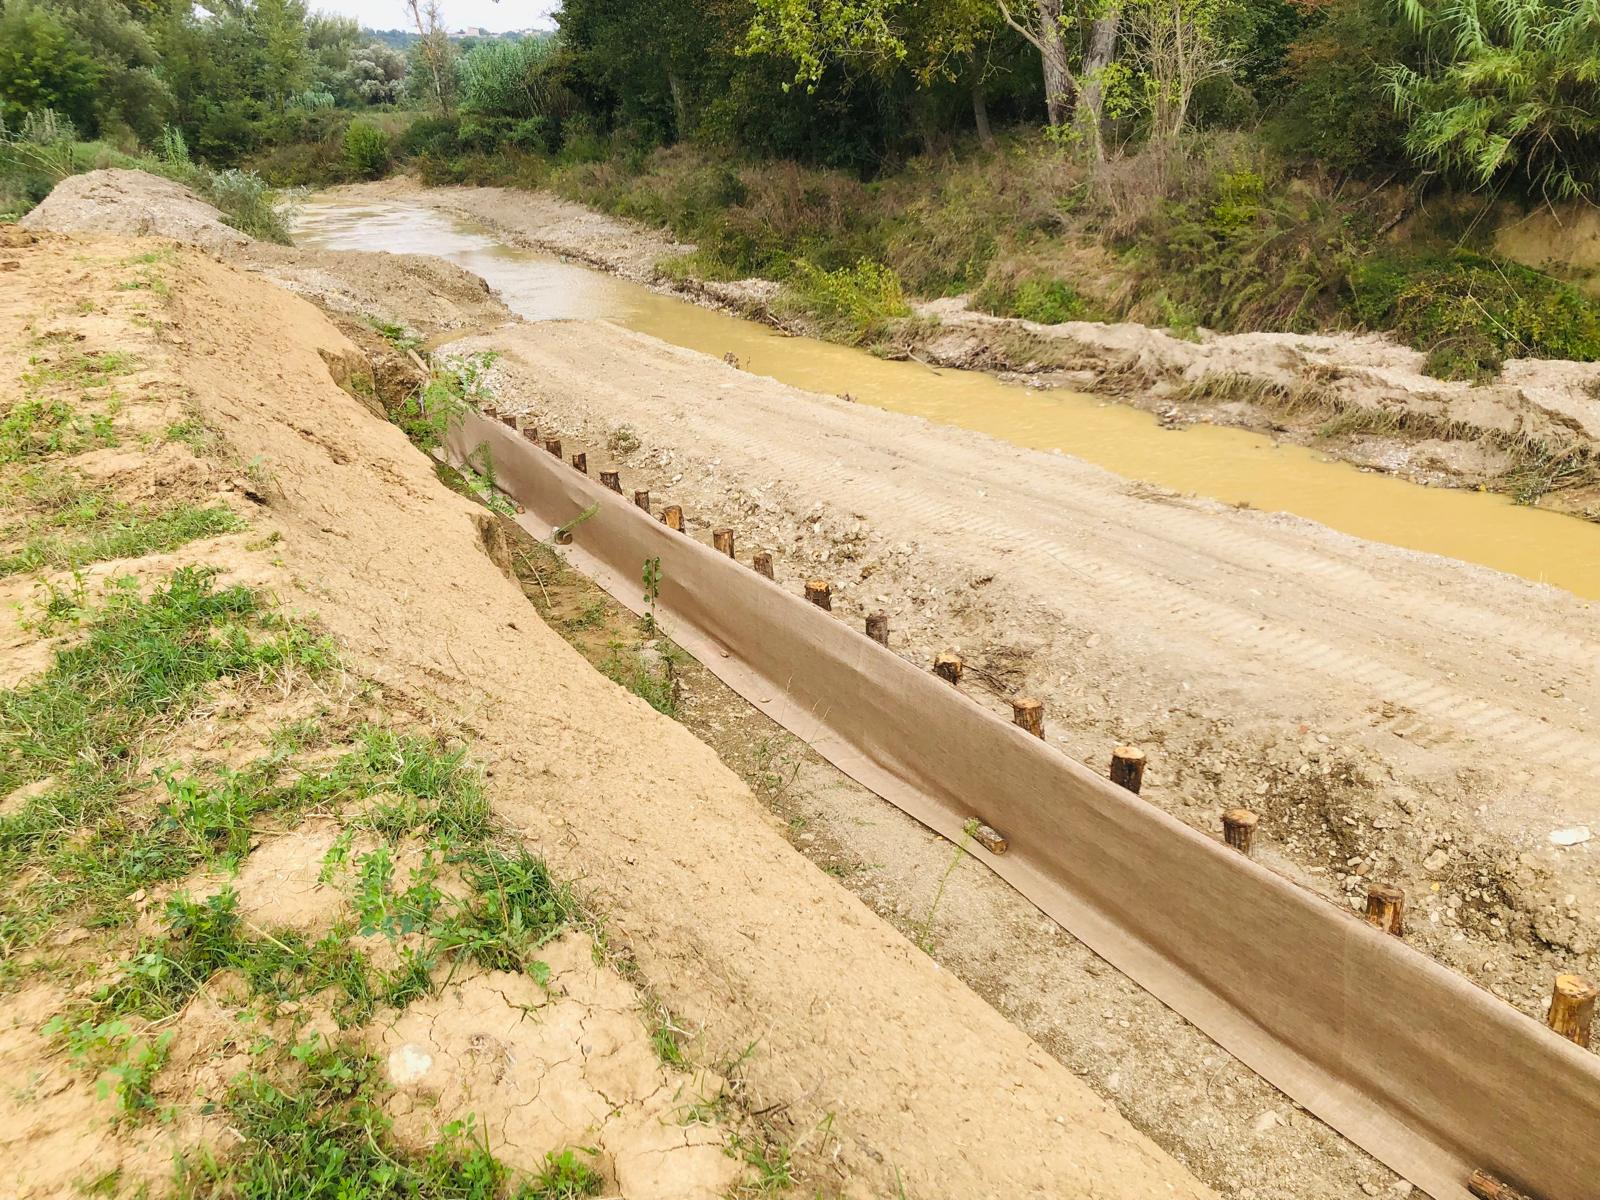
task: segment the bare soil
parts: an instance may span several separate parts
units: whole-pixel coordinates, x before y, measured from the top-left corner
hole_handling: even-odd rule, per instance
[[[1414,942],[1531,1014],[1541,1013],[1554,972],[1595,969],[1596,842],[1556,846],[1552,832],[1599,826],[1595,606],[1565,593],[1459,562],[1351,539],[1297,518],[1235,509],[1134,484],[1063,456],[1025,451],[984,436],[800,391],[599,321],[518,325],[450,347],[502,353],[492,370],[501,404],[523,409],[589,458],[592,471],[614,456],[631,487],[683,506],[696,536],[730,525],[744,550],[775,550],[780,581],[797,591],[805,578],[831,578],[841,620],[888,611],[896,650],[923,664],[945,649],[965,655],[975,690],[1003,714],[1019,692],[1045,701],[1048,738],[1082,761],[1103,765],[1113,745],[1135,741],[1152,755],[1145,795],[1196,826],[1215,833],[1220,811],[1241,804],[1263,813],[1264,859],[1338,902],[1359,905],[1370,880],[1400,883],[1412,898]]]
[[[756,1112],[791,1148],[804,1194],[1005,1196],[1203,1197],[1212,1193],[1048,1054],[786,844],[776,821],[707,747],[590,669],[535,614],[483,547],[478,508],[440,488],[425,457],[339,385],[371,378],[365,359],[314,307],[235,267],[171,246],[49,237],[12,244],[0,322],[8,390],[38,336],[140,355],[139,397],[125,412],[155,429],[187,416],[213,430],[229,454],[186,464],[188,475],[250,516],[251,540],[184,555],[269,583],[290,611],[315,613],[359,689],[416,725],[462,738],[486,767],[495,813],[603,915],[608,962],[624,962],[688,1031],[691,1062],[737,1066],[735,1123]],[[470,1106],[502,1131],[495,1148],[517,1167],[579,1128],[602,1153],[608,1194],[712,1196],[729,1182],[704,1133],[665,1118],[720,1073],[673,1071],[641,1057],[644,999],[576,942],[553,952],[551,993],[480,974],[459,975],[439,997],[375,1030],[395,1085],[391,1111],[417,1137]],[[11,1080],[0,1099],[8,1169],[25,1196],[66,1195],[90,1174],[114,1190],[159,1183],[174,1148],[203,1142],[229,1150],[228,1134],[203,1124],[116,1129],[89,1079],[69,1069],[38,1027],[69,1001],[49,983],[69,963],[40,960],[41,989],[8,1006],[0,1047]],[[199,1115],[247,1054],[230,980],[212,979],[177,1020],[173,1057],[156,1082],[157,1098]],[[310,866],[321,842],[306,836],[262,859],[246,886],[290,889],[295,920],[318,920]],[[251,732],[224,717],[252,706],[217,702],[199,727],[174,734],[183,743],[237,747]],[[160,288],[121,289],[130,262],[160,251]],[[128,441],[122,479],[149,486]],[[114,955],[128,948],[89,938],[81,944]]]

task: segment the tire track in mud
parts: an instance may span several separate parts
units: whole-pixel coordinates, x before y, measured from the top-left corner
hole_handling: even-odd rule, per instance
[[[1020,449],[977,434],[797,390],[602,321],[513,327],[460,344],[462,349],[500,349],[500,397],[595,453],[625,424],[643,447],[624,456],[625,487],[650,487],[655,502],[683,504],[693,531],[732,525],[743,554],[760,545],[777,552],[780,583],[823,574],[835,579],[835,612],[854,623],[869,608],[888,608],[897,650],[922,663],[949,647],[968,653],[999,711],[1013,685],[1045,700],[1050,741],[1087,762],[1132,737],[1152,749],[1156,778],[1151,798],[1208,832],[1219,808],[1242,802],[1268,812],[1271,852],[1302,881],[1343,903],[1363,885],[1349,867],[1357,860],[1419,894],[1430,950],[1469,972],[1511,959],[1509,998],[1535,1012],[1551,969],[1590,970],[1588,926],[1550,948],[1532,939],[1600,904],[1600,889],[1586,855],[1561,856],[1544,838],[1558,826],[1600,822],[1600,736],[1584,703],[1600,694],[1600,642],[1587,601],[1469,564],[1355,540],[1298,518],[1236,509],[1131,482],[1065,456]],[[1448,844],[1451,865],[1442,873],[1422,861]]]
[[[971,503],[994,487],[999,471],[968,458],[941,459],[938,481],[902,477],[910,458],[849,437],[839,419],[872,410],[833,411],[825,402],[810,413],[819,450],[844,439],[858,458],[893,459],[876,470],[846,469],[840,459],[822,460],[806,441],[743,442],[703,412],[680,407],[671,415],[694,429],[703,444],[716,441],[724,464],[748,455],[778,479],[807,481],[809,492],[867,512],[876,526],[899,538],[958,528],[979,536],[993,549],[1006,548],[1006,581],[1048,606],[1062,607],[1062,569],[1097,592],[1096,603],[1187,623],[1201,639],[1228,642],[1230,651],[1283,672],[1359,688],[1415,711],[1430,748],[1483,754],[1482,740],[1493,740],[1508,761],[1539,765],[1560,751],[1562,765],[1581,777],[1533,771],[1548,801],[1591,802],[1600,772],[1600,741],[1578,724],[1551,720],[1384,663],[1372,655],[1241,609],[1224,597],[1250,592],[1249,582],[1266,577],[1318,584],[1318,616],[1347,609],[1338,631],[1351,641],[1374,641],[1377,610],[1348,611],[1349,602],[1381,590],[1389,601],[1410,603],[1382,551],[1366,553],[1360,567],[1321,547],[1311,554],[1290,543],[1313,528],[1309,523],[1227,512],[1206,502],[1157,504],[1128,499],[1120,480],[1083,467],[1100,478],[1084,481],[1047,469],[1061,458],[1019,450],[1004,480],[1013,500],[1003,521]],[[1473,625],[1478,640],[1521,648],[1538,626],[1456,603],[1446,619],[1442,605],[1434,607],[1430,623],[1437,629]],[[1596,661],[1600,642],[1556,632],[1536,638],[1533,648],[1552,666]],[[1091,520],[1105,526],[1121,557],[1068,544]],[[1478,568],[1410,554],[1402,569],[1415,576],[1423,564],[1466,575],[1490,575]],[[1202,592],[1193,585],[1225,564],[1233,569]],[[1349,736],[1354,727],[1334,719],[1322,727],[1331,735]],[[1363,544],[1321,530],[1322,540],[1336,539],[1360,554]],[[919,421],[924,437],[944,432]],[[1075,520],[1062,520],[1063,505],[1070,505]],[[1414,637],[1410,621],[1400,635]]]

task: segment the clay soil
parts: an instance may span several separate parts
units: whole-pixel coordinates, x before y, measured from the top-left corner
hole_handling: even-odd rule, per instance
[[[894,647],[918,663],[955,648],[969,661],[968,686],[1000,711],[1021,690],[1045,699],[1049,739],[1099,767],[1117,742],[1136,741],[1152,755],[1145,796],[1203,830],[1235,803],[1261,811],[1260,858],[1339,903],[1356,904],[1374,878],[1407,887],[1411,941],[1537,1018],[1556,970],[1595,971],[1595,840],[1555,845],[1553,831],[1600,827],[1595,608],[1568,595],[1467,565],[1357,541],[1292,518],[1231,509],[1133,484],[1082,464],[757,379],[715,360],[598,321],[506,327],[447,346],[447,354],[499,353],[489,378],[501,406],[532,413],[598,470],[615,463],[631,487],[685,507],[693,536],[732,525],[742,551],[773,549],[783,585],[830,577],[840,620],[888,610]],[[523,608],[528,600],[593,662],[632,682],[638,627],[536,547],[517,557],[522,595],[506,602],[472,556],[414,564],[424,527],[474,542],[469,506],[443,510],[394,447],[338,461],[363,411],[341,392],[330,425],[290,408],[301,441],[317,434],[336,468],[306,459],[283,498],[317,510],[299,523],[301,584],[374,672],[490,741],[497,805],[528,839],[590,888],[659,992],[715,1062],[746,1032],[774,1048],[748,1087],[749,1112],[776,1109],[795,1141],[861,1086],[854,1115],[883,1097],[833,1061],[794,1066],[821,1044],[941,1072],[939,1105],[969,1090],[983,1108],[995,1103],[992,1050],[952,1092],[960,1049],[938,1050],[871,1014],[864,968],[838,965],[859,931],[881,929],[862,909],[791,893],[778,897],[831,951],[762,931],[772,865],[743,868],[782,836],[909,938],[891,940],[897,972],[942,964],[941,989],[962,979],[1054,1056],[1027,1057],[1029,1088],[1064,1064],[1171,1155],[1224,1195],[1278,1199],[1407,1193],[1407,1188],[1150,1000],[948,845],[833,772],[686,662],[676,715],[745,780],[778,820],[721,826],[753,803],[707,752],[688,753],[651,718],[616,748],[617,691],[568,654],[558,670],[508,654],[500,634],[551,660],[554,637]],[[396,299],[431,290],[406,260],[277,252],[261,267],[340,312],[406,321]],[[407,323],[429,339],[489,323],[497,305],[456,273]],[[911,1137],[907,1126],[851,1116],[876,1133],[827,1145],[847,1177]],[[263,399],[248,435],[296,463],[308,451],[281,433]],[[348,320],[363,342],[401,388],[408,357]],[[905,1194],[994,1195],[981,1170]],[[844,1008],[804,1034],[792,1030],[826,993]],[[810,977],[843,970],[847,1002]],[[338,375],[371,362],[340,342]],[[905,1119],[932,1121],[914,1084]],[[291,351],[277,342],[262,351],[275,364]],[[376,462],[376,486],[355,469]],[[223,389],[215,371],[196,391]]]
[[[239,977],[220,971],[159,1023],[128,1017],[137,1037],[173,1036],[148,1090],[152,1119],[122,1114],[46,1024],[129,977],[125,962],[161,930],[168,889],[109,896],[89,924],[67,907],[8,964],[0,1050],[8,1081],[0,1100],[7,1176],[22,1197],[166,1190],[174,1151],[246,1152],[221,1106],[238,1073],[310,1035],[352,1041],[382,1064],[384,1104],[400,1144],[422,1152],[448,1121],[472,1114],[506,1164],[530,1172],[564,1144],[596,1162],[604,1195],[641,1197],[795,1193],[806,1195],[1204,1197],[1213,1193],[1059,1062],[786,842],[781,825],[704,743],[586,665],[529,607],[478,507],[442,488],[425,456],[372,412],[372,366],[318,309],[239,267],[166,243],[11,234],[0,326],[8,412],[39,386],[38,364],[126,363],[93,449],[41,448],[42,465],[96,481],[130,503],[169,495],[227,507],[242,528],[151,558],[96,560],[81,574],[46,568],[10,581],[26,613],[54,592],[92,614],[109,579],[131,576],[148,588],[182,564],[215,567],[219,583],[249,585],[336,650],[338,667],[267,673],[208,691],[131,746],[152,789],[163,762],[214,772],[255,761],[315,720],[318,755],[338,755],[358,729],[382,723],[462,747],[479,766],[497,838],[541,855],[582,901],[585,920],[542,948],[542,975],[442,962],[429,993],[347,1025],[326,995],[261,1012]],[[349,912],[353,884],[330,848],[360,814],[330,810],[256,822],[237,862],[211,865],[175,887],[201,898],[228,882],[252,937],[283,942]],[[34,616],[9,631],[8,684],[27,688],[75,639]],[[139,792],[124,818],[162,837],[158,808]],[[47,785],[5,797],[6,815],[32,814]],[[680,1051],[664,1057],[649,1033],[663,1012]],[[413,834],[396,835],[399,871],[419,862]],[[43,895],[37,870],[7,885]],[[62,384],[61,403],[90,402]]]

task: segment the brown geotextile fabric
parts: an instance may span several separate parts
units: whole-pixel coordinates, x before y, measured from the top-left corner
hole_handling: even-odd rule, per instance
[[[1542,1200],[1593,1200],[1600,1195],[1600,1059],[1344,909],[1319,898],[1125,791],[814,605],[662,522],[498,422],[470,413],[448,439],[453,462],[490,452],[497,484],[527,509],[523,524],[541,538],[592,508],[561,552],[621,602],[640,611],[644,562],[659,559],[657,614],[664,631],[733,689],[860,783],[952,841],[974,817],[1005,835],[1010,849],[998,856],[971,842],[967,849],[1083,942],[1318,1117],[1438,1200],[1465,1200],[1472,1170],[1480,1168]]]

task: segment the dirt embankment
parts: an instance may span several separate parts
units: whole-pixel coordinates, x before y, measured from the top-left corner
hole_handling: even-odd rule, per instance
[[[606,1196],[711,1198],[734,1188],[830,1195],[1204,1197],[1211,1193],[1020,1032],[789,847],[751,792],[687,732],[595,673],[541,621],[485,549],[481,509],[442,490],[426,458],[336,382],[361,390],[364,360],[316,309],[236,267],[172,245],[47,238],[10,244],[0,323],[6,411],[52,415],[94,447],[30,440],[35,468],[83,474],[131,505],[181,481],[240,523],[223,540],[193,540],[161,559],[105,557],[102,542],[58,543],[17,589],[48,582],[52,619],[108,628],[100,581],[132,573],[154,583],[181,564],[205,564],[275,600],[258,636],[211,641],[219,670],[303,621],[309,632],[229,687],[200,683],[141,718],[137,792],[78,830],[44,778],[5,798],[6,817],[68,824],[59,844],[30,823],[25,852],[48,856],[7,881],[9,899],[67,901],[54,888],[117,839],[136,836],[141,855],[114,862],[125,873],[159,853],[199,856],[202,875],[167,868],[159,894],[122,893],[113,877],[93,897],[111,918],[85,929],[67,902],[44,928],[21,906],[30,942],[0,1036],[0,1060],[23,1086],[4,1095],[8,1175],[29,1197],[160,1184],[171,1150],[203,1144],[236,1163],[258,1147],[270,1094],[228,1117],[229,1080],[281,1052],[291,1086],[327,1089],[348,1106],[349,1066],[324,1060],[314,1038],[357,1042],[382,1065],[381,1101],[400,1141],[423,1151],[446,1121],[474,1113],[492,1149],[514,1168],[537,1171],[561,1145],[584,1147]],[[470,882],[428,863],[413,840],[439,823],[440,792],[463,804],[452,766],[395,772],[395,744],[369,740],[384,721],[461,747],[482,764],[490,817],[510,844],[471,847],[471,855],[536,851],[604,917],[602,966],[582,927],[541,947],[542,970],[510,971],[450,957],[423,993],[387,989],[369,1019],[356,1020],[332,991],[265,1007],[264,988],[290,989],[324,960],[262,972],[257,955],[291,954],[331,919],[343,939],[388,934],[402,950],[417,930],[388,920],[408,913],[426,928]],[[316,811],[268,809],[241,819],[242,765],[304,769],[275,805],[320,779]],[[146,1056],[123,1062],[114,1094],[140,1099],[117,1126],[79,1057],[130,1035]],[[48,621],[17,626],[7,653],[13,687],[35,686],[71,635],[36,653]],[[73,1053],[40,1026],[90,998],[127,1013],[122,1031],[78,1026]],[[508,938],[504,873],[478,903],[466,898],[454,932]],[[239,930],[216,907],[191,909],[178,927],[157,911],[177,886],[202,899],[225,882],[237,898]],[[200,972],[187,982],[115,965],[144,948]],[[644,984],[671,1014],[673,1052],[652,1043]],[[359,838],[393,838],[402,897]],[[47,519],[10,494],[8,540]],[[348,812],[331,801],[354,781],[374,781]],[[180,998],[169,1017],[150,1022],[135,987],[153,1003]],[[63,555],[92,563],[79,591]],[[447,829],[464,838],[471,812],[455,809]],[[230,592],[229,620],[247,620],[244,596]],[[207,968],[224,947],[240,967]],[[349,1145],[358,1162],[374,1134]]]
[[[1471,565],[1351,539],[1299,519],[1227,508],[1150,489],[1066,458],[800,391],[602,322],[518,325],[450,348],[501,352],[491,374],[499,396],[590,455],[591,470],[614,454],[635,486],[684,507],[695,534],[730,525],[744,547],[776,550],[782,583],[829,577],[843,620],[887,610],[896,647],[920,663],[957,648],[999,711],[1019,691],[1046,701],[1050,739],[1084,762],[1101,763],[1113,744],[1133,740],[1152,750],[1148,798],[1210,832],[1221,810],[1240,804],[1263,812],[1267,859],[1342,903],[1358,900],[1370,878],[1399,881],[1415,899],[1414,941],[1530,1012],[1540,1012],[1556,970],[1593,970],[1600,885],[1591,843],[1559,846],[1550,835],[1566,828],[1600,829],[1600,743],[1592,713],[1600,685],[1592,603]]]
[[[1422,373],[1423,356],[1380,335],[1217,334],[1203,331],[1190,341],[1143,325],[1078,322],[1047,326],[975,312],[958,299],[926,303],[891,335],[882,352],[915,356],[935,365],[1009,373],[1038,386],[1062,386],[1108,394],[1176,423],[1207,422],[1263,431],[1296,444],[1310,444],[1355,464],[1430,485],[1486,488],[1600,520],[1600,365],[1514,359],[1493,384],[1479,386],[1437,380]],[[417,200],[488,225],[507,243],[552,251],[705,304],[782,324],[767,307],[779,287],[767,280],[705,281],[662,270],[659,265],[692,249],[655,232],[549,195],[498,188],[429,188],[395,179],[336,190],[330,195]]]

